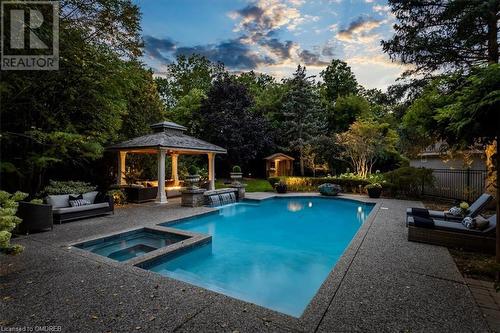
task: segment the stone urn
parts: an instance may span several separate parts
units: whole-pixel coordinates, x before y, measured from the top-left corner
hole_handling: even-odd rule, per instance
[[[189,175],[185,177],[185,180],[184,180],[187,185],[187,188],[190,189],[196,189],[199,187],[197,186],[200,180],[200,176],[196,174],[197,175]]]
[[[231,172],[230,174],[230,178],[233,184],[239,184],[243,176],[242,172]]]

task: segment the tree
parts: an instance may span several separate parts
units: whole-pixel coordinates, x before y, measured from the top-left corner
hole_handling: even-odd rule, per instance
[[[459,68],[467,69],[474,65],[488,63],[498,63],[499,57],[498,32],[498,22],[500,18],[500,0],[477,0],[473,1],[453,0],[448,1],[440,0],[389,0],[392,12],[396,17],[398,23],[394,25],[395,34],[390,40],[382,42],[384,51],[388,53],[391,59],[400,61],[405,64],[412,64],[416,68],[410,72],[432,73],[437,70],[451,70]]]
[[[300,172],[303,177],[304,173],[304,159],[305,147],[310,140],[324,132],[325,122],[324,113],[320,107],[318,95],[314,85],[310,78],[306,76],[306,68],[299,65],[292,78],[284,81],[287,86],[287,90],[283,98],[282,114],[284,120],[282,124],[283,131],[281,134],[281,139],[286,145],[288,150],[298,152],[300,167]]]
[[[376,163],[377,159],[387,152],[391,152],[395,150],[395,144],[397,140],[397,135],[395,131],[391,129],[389,124],[385,123],[378,123],[371,121],[363,120],[359,120],[351,124],[347,132],[337,134],[338,143],[343,147],[343,155],[349,159],[356,173],[362,177],[365,177],[372,172],[373,165]]]
[[[147,123],[161,118],[163,110],[150,71],[144,69],[142,64],[135,59],[138,54],[138,32],[139,13],[136,6],[129,1],[114,0],[106,1],[91,1],[79,0],[62,3],[60,27],[60,69],[56,71],[9,71],[2,73],[0,88],[2,103],[1,151],[2,155],[2,188],[21,189],[32,194],[38,191],[51,173],[61,177],[77,174],[83,178],[90,175],[97,161],[102,157],[105,146],[110,143],[148,130]]]
[[[265,146],[269,144],[268,123],[264,117],[249,111],[253,103],[252,99],[245,86],[237,82],[233,77],[223,76],[217,79],[208,93],[206,98],[202,103],[200,115],[200,122],[202,130],[199,135],[204,139],[227,149],[229,153],[223,157],[227,171],[231,165],[239,165],[244,168]]]
[[[339,97],[340,97],[358,93],[358,84],[354,74],[353,73],[347,63],[337,59],[332,59],[331,63],[327,66],[325,70],[321,71],[320,75],[323,80],[323,98],[329,103],[334,104]]]
[[[202,130],[200,122],[200,109],[204,100],[207,98],[206,93],[202,89],[194,88],[179,99],[176,106],[171,109],[167,112],[167,117],[174,122],[182,125],[188,127],[188,133],[195,136],[199,134]]]
[[[382,42],[383,48],[393,59],[417,66],[412,72],[432,73],[437,70],[464,70],[469,76],[458,81],[453,79],[446,81],[440,87],[446,89],[448,85],[459,83],[459,88],[447,92],[454,97],[445,101],[439,101],[443,104],[430,109],[437,113],[433,117],[435,122],[432,127],[423,126],[438,138],[442,138],[453,147],[458,148],[479,143],[490,144],[496,141],[496,174],[500,167],[500,154],[498,140],[500,136],[498,104],[499,87],[498,82],[500,75],[498,67],[499,57],[498,35],[500,15],[500,0],[477,1],[411,0],[413,1],[390,0],[391,9],[399,22],[395,27],[396,33],[391,40]],[[496,237],[496,259],[500,264],[500,179],[496,177],[497,220]]]
[[[355,95],[349,95],[338,98],[336,105],[328,111],[327,115],[328,119],[328,128],[331,133],[338,133],[347,130],[352,123],[360,116],[368,116],[370,113],[370,103],[363,97]]]
[[[167,66],[167,72],[165,77],[159,77],[156,79],[159,92],[167,108],[171,108],[175,107],[180,99],[188,94],[194,89],[198,89],[206,94],[211,87],[214,80],[221,75],[226,75],[223,63],[214,63],[205,57],[197,54],[193,54],[188,57],[181,55],[177,56],[176,61]]]

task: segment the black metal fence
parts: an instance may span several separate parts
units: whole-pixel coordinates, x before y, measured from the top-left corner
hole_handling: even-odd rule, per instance
[[[485,191],[486,184],[487,170],[461,169],[433,169],[434,182],[433,186],[422,185],[422,195],[432,196],[450,199],[463,200],[469,202],[473,201],[481,194]]]

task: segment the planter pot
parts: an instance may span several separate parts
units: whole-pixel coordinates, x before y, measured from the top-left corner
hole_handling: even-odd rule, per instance
[[[240,172],[231,172],[230,174],[230,178],[233,180],[238,180],[242,179],[242,175],[244,175]]]
[[[187,177],[186,175],[185,182],[186,182],[188,186],[186,187],[193,189],[193,188],[197,188],[197,186],[200,180],[200,176],[198,175],[188,175]]]
[[[230,178],[233,184],[240,184],[240,181],[243,177],[241,172],[231,172],[230,174]]]
[[[285,184],[277,184],[275,188],[277,193],[283,194],[287,192],[287,185]]]
[[[379,198],[382,192],[382,188],[368,188],[367,191],[370,198]]]

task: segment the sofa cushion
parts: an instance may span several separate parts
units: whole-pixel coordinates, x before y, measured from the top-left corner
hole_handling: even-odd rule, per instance
[[[84,199],[88,201],[92,204],[95,203],[96,196],[97,196],[99,192],[97,191],[93,191],[92,192],[82,193],[83,199]]]
[[[53,208],[60,208],[69,207],[69,194],[65,194],[63,195],[49,195],[46,200],[48,204],[52,205]]]
[[[102,203],[92,204],[88,205],[73,207],[66,207],[53,209],[53,213],[56,214],[61,214],[78,212],[85,211],[102,208],[106,208],[110,206],[108,202],[104,202]]]

